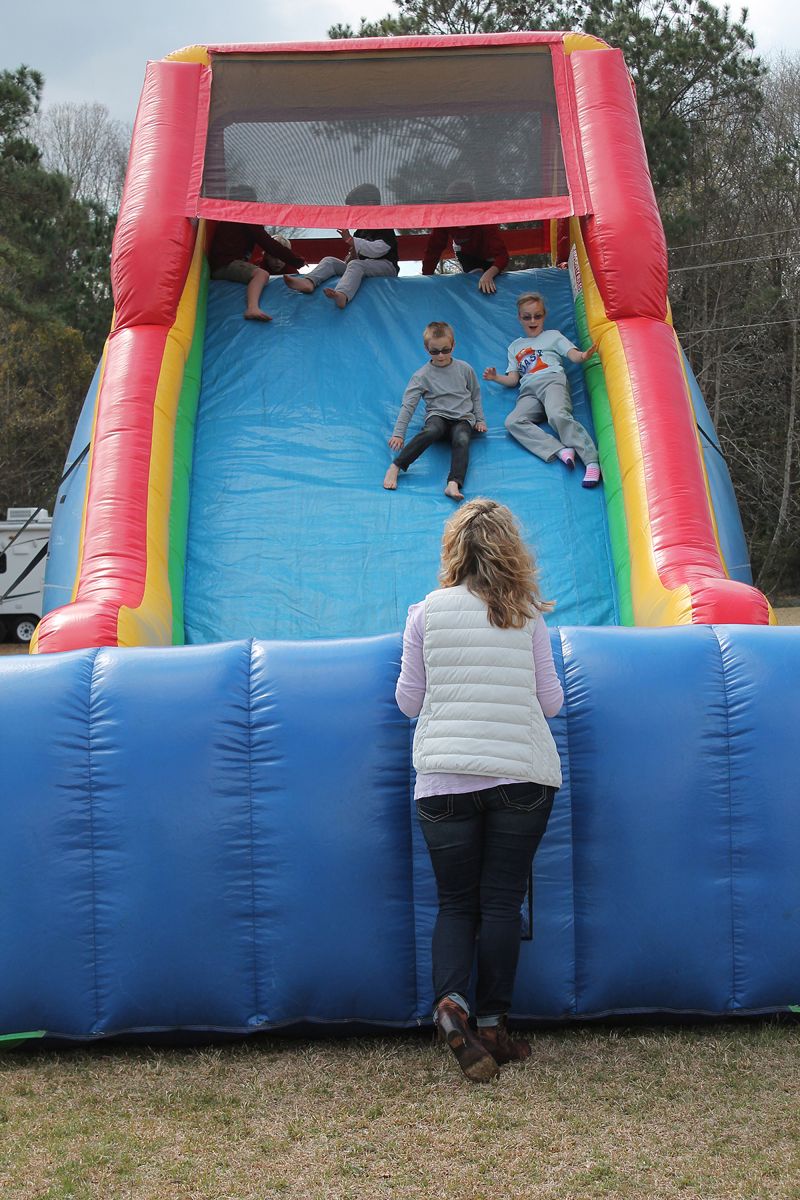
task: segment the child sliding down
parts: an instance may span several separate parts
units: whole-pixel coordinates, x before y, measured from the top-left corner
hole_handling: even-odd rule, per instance
[[[505,427],[525,448],[548,463],[558,457],[569,469],[574,469],[576,452],[586,466],[582,487],[595,488],[601,480],[597,449],[587,431],[573,416],[569,388],[561,360],[564,356],[574,363],[586,362],[598,349],[595,343],[587,351],[579,351],[559,330],[544,330],[546,309],[543,297],[536,292],[519,296],[517,303],[518,317],[526,336],[515,340],[508,348],[507,373],[501,376],[493,366],[483,372],[484,379],[512,388],[520,387],[517,404],[505,421]],[[553,436],[539,427],[546,420],[559,436]]]
[[[430,322],[423,331],[423,340],[431,361],[415,372],[406,388],[393,433],[388,443],[392,450],[400,451],[387,471],[382,485],[388,490],[396,489],[400,470],[405,471],[433,442],[447,439],[452,447],[450,471],[444,493],[454,500],[463,500],[462,489],[468,466],[470,443],[473,432],[484,433],[486,429],[477,376],[470,364],[452,357],[455,341],[452,326],[443,322]],[[424,395],[426,419],[422,430],[403,448],[406,429],[420,400]]]

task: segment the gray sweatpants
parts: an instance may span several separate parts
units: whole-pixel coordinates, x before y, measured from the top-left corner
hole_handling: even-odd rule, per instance
[[[523,378],[516,406],[505,420],[505,426],[509,433],[528,450],[545,461],[552,461],[563,448],[572,447],[585,465],[598,462],[598,452],[586,429],[573,416],[568,384],[564,373],[547,371],[530,375]],[[559,436],[553,436],[539,427],[546,420]]]
[[[374,277],[385,276],[394,278],[397,273],[393,264],[388,259],[355,259],[348,262],[335,257],[326,257],[315,267],[302,277],[311,281],[317,287],[335,275],[342,277],[335,290],[344,293],[350,302],[358,290],[364,277]]]

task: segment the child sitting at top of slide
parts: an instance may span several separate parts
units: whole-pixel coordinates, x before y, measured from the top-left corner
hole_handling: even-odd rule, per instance
[[[432,230],[423,256],[422,275],[432,275],[447,244],[448,240],[452,240],[454,252],[464,273],[479,273],[477,288],[483,293],[489,295],[496,293],[495,278],[505,270],[509,261],[509,255],[498,225],[477,225],[473,226],[442,227]],[[448,186],[446,196],[449,203],[474,201],[474,190],[468,181],[456,180]]]
[[[507,374],[500,375],[494,367],[486,368],[482,378],[512,388],[519,386],[519,397],[515,407],[505,420],[505,427],[525,448],[548,463],[557,457],[570,469],[574,469],[576,452],[586,466],[582,486],[586,488],[596,487],[601,479],[597,450],[588,432],[573,416],[569,387],[561,361],[564,356],[574,363],[585,363],[597,350],[596,342],[587,351],[580,351],[558,330],[543,330],[547,307],[540,293],[526,293],[517,299],[518,317],[526,336],[514,340],[508,348]],[[553,436],[539,427],[546,419],[559,436]]]
[[[277,262],[282,269],[298,270],[305,265],[302,258],[294,254],[286,238],[278,240],[268,235],[261,225],[222,221],[217,224],[209,251],[210,277],[215,280],[225,280],[246,285],[245,319],[268,322],[273,319],[260,308],[260,296],[270,277],[268,268],[270,261]],[[252,189],[245,187],[231,188],[230,199],[253,203],[257,196]],[[264,266],[257,265],[249,260],[255,246],[261,247],[265,255]]]
[[[423,340],[431,361],[413,374],[406,388],[393,433],[388,443],[392,450],[400,451],[387,471],[383,483],[384,489],[396,489],[400,470],[404,471],[434,442],[447,439],[451,444],[451,464],[445,494],[456,501],[464,498],[461,491],[468,467],[470,442],[473,432],[484,433],[487,429],[482,408],[479,381],[470,364],[452,357],[455,341],[453,328],[445,322],[430,322],[423,332]],[[403,448],[406,429],[420,400],[424,395],[426,419],[422,430]]]
[[[297,292],[310,294],[321,284],[335,276],[342,276],[334,287],[325,287],[322,292],[342,310],[353,299],[365,277],[395,277],[399,270],[397,236],[393,229],[362,229],[351,234],[346,228],[337,230],[346,247],[346,255],[344,259],[331,256],[323,258],[320,263],[304,276],[284,275],[284,283]],[[376,206],[381,204],[380,190],[374,184],[362,184],[350,191],[346,197],[345,204],[355,206]]]

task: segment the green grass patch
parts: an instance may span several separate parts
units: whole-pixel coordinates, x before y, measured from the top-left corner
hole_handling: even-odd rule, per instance
[[[239,1044],[193,1050],[95,1047],[67,1052],[21,1050],[0,1060],[0,1195],[18,1200],[256,1200],[284,1197],[294,1200],[424,1200],[450,1196],[463,1200],[590,1200],[595,1197],[719,1200],[795,1200],[800,1169],[796,1099],[800,1082],[800,1025],[784,1020],[672,1028],[573,1028],[537,1034],[529,1063],[504,1069],[498,1082],[480,1088],[465,1083],[447,1052],[433,1046],[428,1035],[336,1041],[305,1041],[265,1036]]]

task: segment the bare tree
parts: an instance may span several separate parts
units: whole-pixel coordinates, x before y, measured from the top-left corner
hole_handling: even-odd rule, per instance
[[[714,418],[737,492],[757,584],[771,594],[800,591],[800,421],[798,417],[798,318],[800,295],[800,56],[783,57],[770,62],[763,82],[763,105],[755,117],[746,117],[727,99],[709,108],[694,125],[690,169],[684,190],[671,198],[671,225],[686,231],[671,254],[671,291],[677,327]]]
[[[63,174],[71,180],[73,198],[96,203],[110,213],[118,211],[126,169],[131,136],[131,127],[111,117],[107,107],[99,103],[76,103],[66,102],[45,107],[37,116],[31,134],[41,151],[45,169]]]

